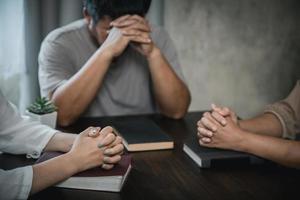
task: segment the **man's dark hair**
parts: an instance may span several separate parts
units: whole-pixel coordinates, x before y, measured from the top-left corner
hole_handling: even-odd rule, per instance
[[[123,15],[129,14],[134,15],[134,14],[139,15],[143,17],[146,15],[149,9],[151,2],[151,0],[84,0],[84,7],[86,8],[87,12],[93,19],[95,23],[96,23],[105,16],[109,16],[113,20]]]

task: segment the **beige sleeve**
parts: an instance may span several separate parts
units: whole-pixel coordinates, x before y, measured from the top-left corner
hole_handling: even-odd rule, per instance
[[[283,129],[282,137],[286,138],[295,139],[296,135],[300,133],[300,80],[298,80],[295,87],[286,99],[280,101],[273,104],[267,106],[264,112],[267,113],[271,113],[275,115],[280,121]]]

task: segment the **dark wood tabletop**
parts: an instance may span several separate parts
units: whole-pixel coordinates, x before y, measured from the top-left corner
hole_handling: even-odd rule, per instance
[[[178,199],[195,199],[202,200],[237,199],[241,200],[254,199],[299,199],[300,177],[300,170],[286,168],[267,161],[261,164],[251,165],[248,161],[242,160],[219,161],[212,164],[212,167],[208,169],[200,169],[182,150],[184,140],[191,134],[196,134],[196,123],[202,115],[202,112],[190,112],[184,119],[178,120],[169,119],[157,114],[120,117],[83,118],[79,120],[72,126],[60,130],[78,133],[90,126],[101,126],[110,125],[114,119],[145,117],[152,120],[156,123],[168,134],[175,139],[175,148],[171,150],[132,153],[133,163],[133,168],[121,192],[116,193],[82,190],[66,189],[51,187],[29,198],[32,199],[95,199],[99,200],[108,199],[116,200],[123,199],[133,200]],[[0,155],[0,167],[4,169],[9,169],[34,163],[33,159],[26,159],[24,155],[20,156],[16,156],[5,154]]]

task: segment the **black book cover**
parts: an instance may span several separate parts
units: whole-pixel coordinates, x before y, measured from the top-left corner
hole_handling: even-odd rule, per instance
[[[171,137],[161,130],[159,126],[157,125],[152,121],[148,119],[141,118],[139,119],[134,119],[124,120],[113,123],[113,125],[116,130],[117,134],[118,134],[123,137],[124,141],[125,139],[125,144],[126,148],[130,151],[130,145],[136,145],[140,144],[141,145],[145,144],[144,145],[139,147],[140,150],[147,150],[164,149],[173,148],[173,141]],[[152,147],[148,146],[146,146],[147,144],[152,145]]]
[[[197,135],[193,134],[185,141],[184,146],[184,150],[199,166],[204,168],[209,167],[210,167],[212,159],[213,160],[223,159],[242,158],[249,158],[252,156],[251,155],[244,153],[235,151],[219,149],[215,148],[211,148],[200,146]]]

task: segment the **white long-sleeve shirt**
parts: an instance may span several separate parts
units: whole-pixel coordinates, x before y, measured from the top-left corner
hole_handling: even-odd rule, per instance
[[[30,158],[38,158],[45,147],[49,141],[57,131],[47,126],[34,122],[27,118],[21,117],[16,108],[12,104],[7,101],[0,90],[0,151],[13,154],[26,154]],[[32,186],[33,172],[32,166],[28,166],[6,171],[1,169],[0,170],[0,200],[9,199],[27,199]]]

